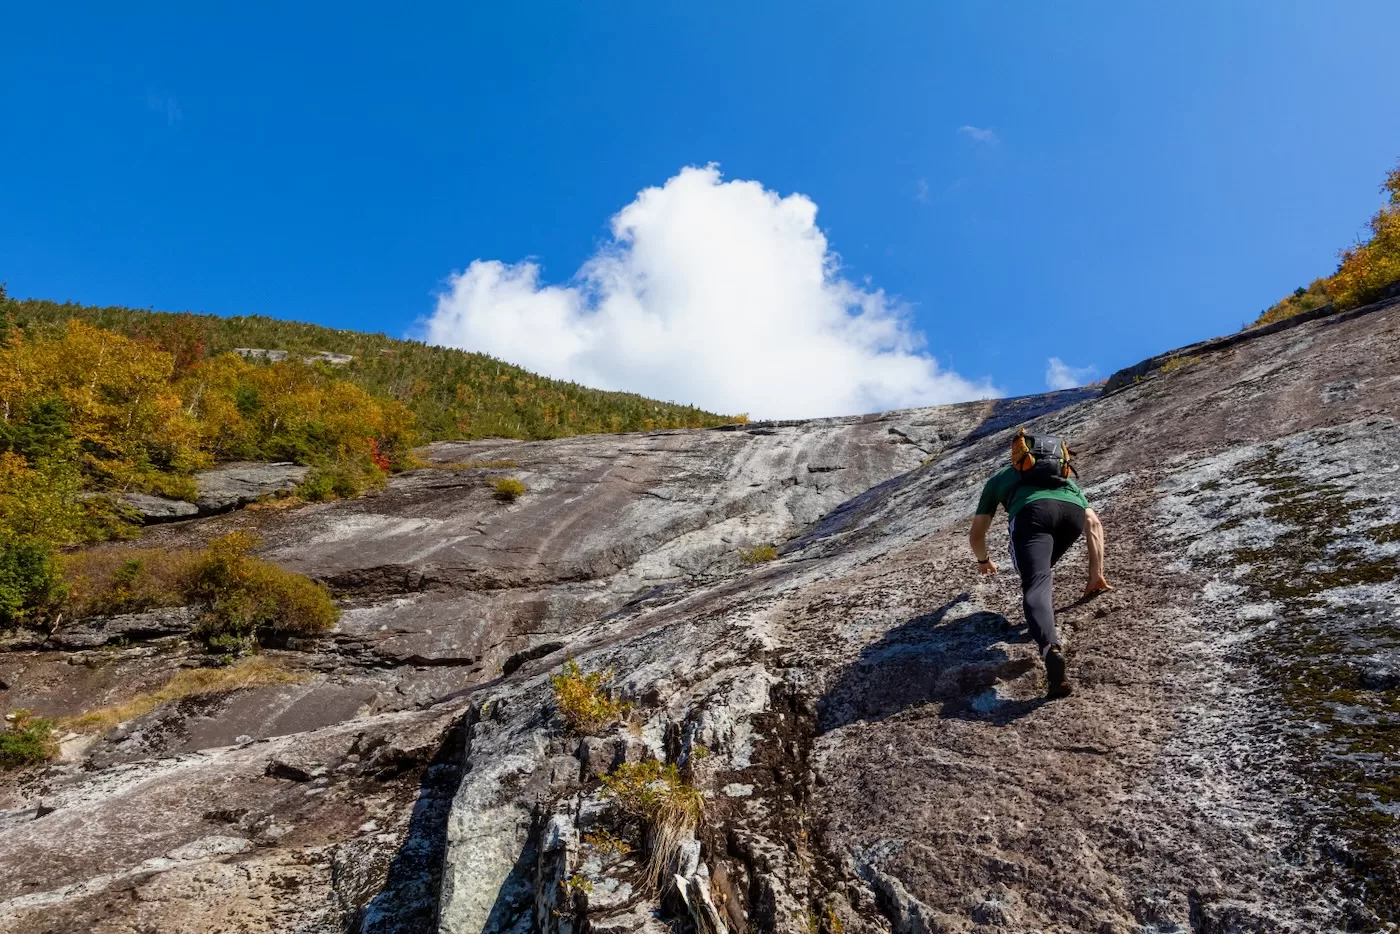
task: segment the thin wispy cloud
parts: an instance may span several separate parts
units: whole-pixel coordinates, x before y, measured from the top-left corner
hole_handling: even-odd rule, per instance
[[[171,126],[183,119],[183,114],[179,107],[177,99],[172,94],[161,94],[149,91],[146,96],[146,105],[148,110],[163,115],[166,119],[167,125]]]
[[[916,183],[914,199],[919,202],[924,203],[929,203],[930,188],[927,178],[919,178]]]
[[[1085,385],[1093,379],[1097,373],[1096,367],[1092,366],[1082,367],[1076,367],[1068,365],[1058,357],[1052,357],[1047,360],[1045,379],[1047,387],[1052,390],[1061,390],[1074,388]]]
[[[780,418],[860,413],[997,396],[990,382],[970,380],[936,362],[904,304],[868,283],[841,275],[841,261],[816,223],[817,205],[804,194],[781,195],[754,181],[727,180],[715,165],[686,168],[660,186],[645,189],[611,219],[611,236],[566,284],[545,283],[538,263],[478,259],[450,278],[421,334],[433,343],[483,351],[552,377],[696,404],[714,411]]]
[[[978,143],[990,145],[997,145],[1001,140],[994,130],[970,125],[964,125],[957,129],[959,133]]]

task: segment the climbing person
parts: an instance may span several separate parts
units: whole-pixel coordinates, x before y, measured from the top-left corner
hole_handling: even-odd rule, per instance
[[[995,574],[999,570],[987,552],[986,535],[999,505],[1009,516],[1008,532],[1011,561],[1021,580],[1025,620],[1045,662],[1050,698],[1065,697],[1071,692],[1054,618],[1052,567],[1081,535],[1085,535],[1088,553],[1088,580],[1084,591],[1087,596],[1112,589],[1104,577],[1104,535],[1102,525],[1072,476],[1071,451],[1063,439],[1047,436],[1029,436],[1021,428],[1012,440],[1012,463],[996,473],[983,486],[968,540],[982,575]]]

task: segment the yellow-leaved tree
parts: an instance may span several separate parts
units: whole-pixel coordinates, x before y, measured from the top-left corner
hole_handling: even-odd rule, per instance
[[[1315,280],[1307,289],[1301,287],[1269,308],[1254,322],[1254,326],[1264,325],[1318,309],[1330,304],[1336,309],[1343,310],[1360,306],[1381,299],[1389,287],[1400,281],[1400,163],[1387,176],[1380,190],[1388,194],[1388,201],[1368,222],[1369,237],[1340,252],[1338,269],[1333,275]]]
[[[100,486],[138,489],[185,496],[193,489],[186,483],[172,481],[210,462],[201,448],[199,428],[171,383],[173,356],[116,334],[71,320],[59,335],[28,337],[13,334],[0,349],[0,419],[11,434],[34,435],[36,424],[42,422],[48,441],[31,452],[17,450],[32,462],[39,454],[67,448],[85,475]]]
[[[199,420],[204,443],[217,458],[245,457],[276,458],[312,464],[351,459],[372,463],[376,452],[388,460],[382,466],[386,471],[406,457],[414,441],[412,414],[398,401],[375,398],[362,388],[313,366],[296,361],[253,364],[234,354],[226,354],[195,368],[180,384],[188,408]]]
[[[1369,239],[1343,251],[1339,268],[1329,281],[1328,290],[1338,308],[1355,307],[1379,298],[1386,287],[1400,280],[1400,163],[1388,176],[1381,190],[1388,193],[1388,203],[1373,216],[1368,225],[1371,235]]]

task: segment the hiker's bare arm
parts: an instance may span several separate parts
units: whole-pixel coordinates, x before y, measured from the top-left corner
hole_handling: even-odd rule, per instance
[[[969,542],[974,558],[978,560],[980,574],[996,574],[998,569],[995,563],[991,561],[987,550],[986,537],[993,516],[980,514],[974,517],[969,536]]]
[[[1113,589],[1106,579],[1104,569],[1104,551],[1105,539],[1103,525],[1094,510],[1086,509],[1085,533],[1088,555],[1088,578],[1084,593],[1088,595]]]

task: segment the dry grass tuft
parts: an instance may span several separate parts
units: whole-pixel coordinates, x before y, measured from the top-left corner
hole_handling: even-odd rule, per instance
[[[595,735],[625,717],[631,709],[631,703],[613,700],[609,689],[615,673],[611,670],[584,674],[574,659],[568,659],[559,673],[550,677],[556,705],[572,731],[581,735]]]
[[[260,657],[252,657],[232,665],[216,668],[185,669],[178,672],[164,685],[155,691],[138,695],[123,703],[85,713],[59,722],[61,728],[79,732],[106,732],[125,722],[150,712],[162,704],[197,695],[212,694],[262,686],[297,683],[304,680],[304,676],[289,672]]]
[[[1165,373],[1196,364],[1201,362],[1202,358],[1199,356],[1177,356],[1171,358],[1160,367],[1160,372]]]
[[[265,496],[243,508],[247,511],[280,511],[306,505],[307,501],[294,493],[281,496]]]
[[[623,813],[640,821],[645,826],[648,851],[646,878],[649,886],[659,890],[661,880],[671,878],[677,866],[681,846],[699,824],[704,813],[704,800],[699,791],[684,780],[674,764],[663,766],[654,759],[642,762],[623,764],[602,779],[606,792]]]
[[[449,462],[440,464],[429,463],[425,465],[430,469],[457,471],[462,471],[482,469],[513,469],[518,467],[517,461],[506,459],[496,460],[468,461]]]

